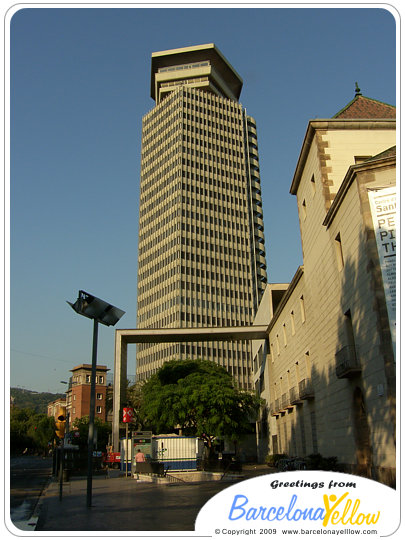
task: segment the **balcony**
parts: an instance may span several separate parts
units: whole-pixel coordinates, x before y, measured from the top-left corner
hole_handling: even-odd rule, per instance
[[[290,393],[286,393],[282,394],[281,402],[281,406],[283,410],[289,409],[293,407],[290,401],[289,394]]]
[[[279,412],[280,412],[276,406],[275,402],[272,402],[270,406],[270,415],[273,416],[278,416]]]
[[[307,378],[302,380],[299,383],[299,390],[298,388],[299,398],[302,400],[306,400],[313,399],[314,397],[314,392],[311,380]]]
[[[338,379],[347,378],[351,378],[356,376],[360,374],[362,370],[359,362],[356,355],[356,351],[354,346],[346,346],[336,352],[335,356],[336,364],[336,375]]]
[[[264,228],[264,223],[262,217],[258,217],[260,216],[257,214],[255,214],[254,217],[254,222],[256,225],[257,226]]]
[[[297,387],[293,387],[289,390],[290,398],[290,403],[293,405],[298,405],[303,403],[303,400],[301,399],[299,395],[298,389]]]
[[[259,279],[259,281],[265,282],[267,279],[267,274],[266,269],[265,269],[258,267],[257,266],[256,273],[256,274]]]

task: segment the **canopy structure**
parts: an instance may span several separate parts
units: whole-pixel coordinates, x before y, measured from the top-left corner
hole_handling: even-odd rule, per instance
[[[192,342],[226,341],[257,340],[263,340],[267,338],[268,332],[268,325],[261,326],[225,327],[203,328],[176,328],[154,329],[127,329],[125,330],[117,329],[115,343],[113,415],[113,443],[114,451],[119,451],[119,434],[120,412],[122,408],[123,391],[127,380],[127,352],[128,344],[145,343]]]

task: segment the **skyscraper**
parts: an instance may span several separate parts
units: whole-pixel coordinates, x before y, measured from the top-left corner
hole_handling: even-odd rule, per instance
[[[141,169],[138,268],[138,328],[160,328],[234,326],[244,326],[252,323],[267,281],[257,136],[255,122],[238,101],[242,87],[242,79],[214,45],[210,44],[152,53],[151,96],[157,104],[143,119]],[[137,380],[148,379],[165,361],[173,359],[198,358],[212,360],[225,367],[233,375],[239,387],[250,388],[250,342],[229,343],[193,343],[137,345]]]

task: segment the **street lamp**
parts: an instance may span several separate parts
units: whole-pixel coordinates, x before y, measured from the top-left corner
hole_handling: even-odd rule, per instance
[[[90,400],[89,422],[88,445],[88,462],[87,485],[87,506],[91,507],[92,491],[92,465],[94,438],[95,397],[95,388],[97,357],[98,323],[108,326],[114,326],[125,313],[125,312],[98,298],[80,289],[77,299],[74,304],[67,302],[77,313],[94,320],[93,333],[92,364],[91,377]]]

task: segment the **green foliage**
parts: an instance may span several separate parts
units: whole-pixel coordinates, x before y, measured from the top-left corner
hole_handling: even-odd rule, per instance
[[[88,443],[89,421],[89,416],[84,416],[74,420],[73,425],[71,431],[79,431],[79,437],[74,437],[73,440],[74,444],[78,444],[81,449],[87,448]],[[96,417],[94,420],[94,426],[97,431],[97,448],[102,451],[105,451],[105,447],[107,446],[109,437],[111,433],[111,424],[103,421]]]
[[[142,388],[145,383],[142,380],[131,385],[128,384],[126,391],[126,397],[125,402],[127,407],[132,407],[134,411],[134,415],[131,424],[135,429],[142,429],[144,424],[144,420],[141,414],[142,394]]]
[[[27,408],[21,409],[17,407],[12,407],[10,413],[10,440],[11,452],[20,452],[27,448],[32,451],[39,452],[46,452],[48,448],[48,444],[54,440],[55,436],[55,425],[54,418],[43,414],[39,414],[32,410]]]
[[[281,459],[285,459],[288,458],[287,454],[268,454],[265,458],[265,463],[270,467],[275,467],[277,466],[277,462]]]
[[[143,420],[140,415],[141,402],[142,396],[141,389],[144,383],[143,381],[139,381],[130,385],[130,380],[126,380],[126,383],[123,390],[123,407],[132,407],[134,411],[134,415],[132,421],[130,425],[132,429],[136,429],[140,430],[143,426]],[[108,412],[113,410],[113,392],[107,393],[106,404],[106,408]]]
[[[45,415],[41,414],[35,414],[33,418],[28,430],[28,434],[33,440],[37,448],[44,450],[48,447],[48,443],[52,442],[55,436],[55,422],[53,417],[49,417]]]
[[[64,398],[66,394],[55,394],[47,392],[36,392],[24,389],[16,388],[11,388],[10,393],[14,401],[14,405],[20,409],[28,408],[37,413],[47,414],[47,407],[49,403],[58,399]]]
[[[142,403],[140,413],[144,423],[151,425],[156,433],[169,432],[179,425],[185,434],[195,435],[205,439],[210,447],[214,438],[225,438],[235,442],[241,439],[243,435],[251,430],[251,422],[255,420],[261,401],[252,393],[240,390],[235,387],[231,375],[223,368],[212,362],[200,360],[167,361],[159,371],[148,380],[141,388]]]

